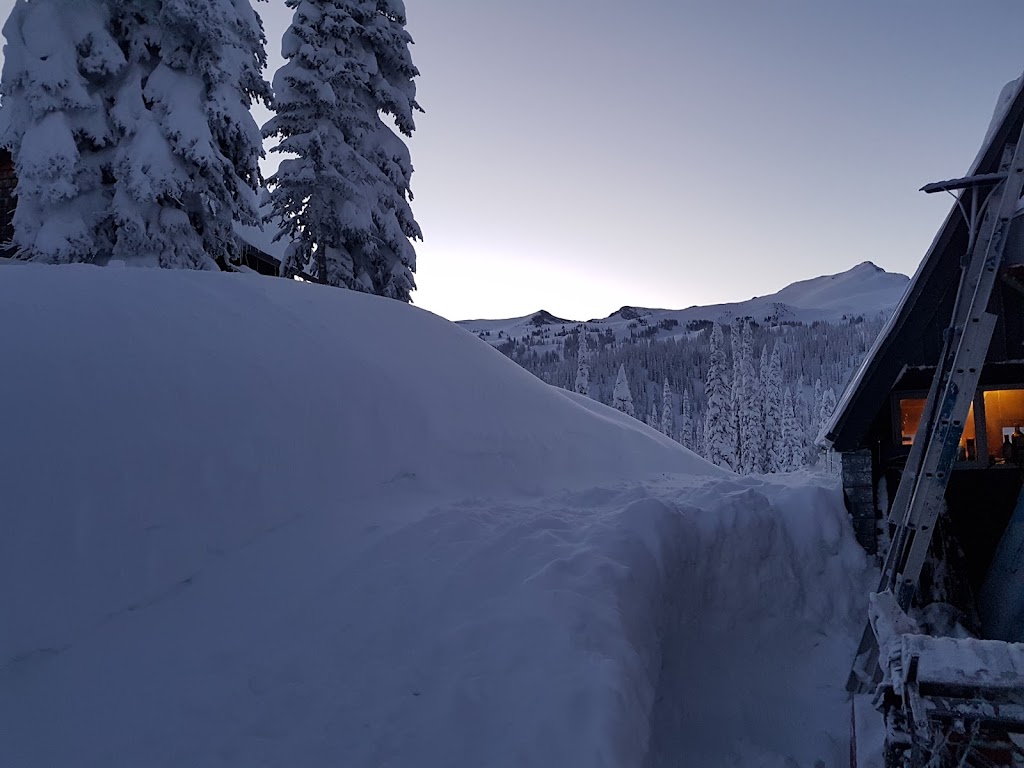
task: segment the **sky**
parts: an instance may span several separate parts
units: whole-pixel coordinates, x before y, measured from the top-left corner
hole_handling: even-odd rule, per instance
[[[626,4],[609,0],[405,0],[423,109],[410,147],[415,168],[413,209],[426,238],[418,245],[416,304],[451,319],[521,316],[542,308],[572,320],[604,316],[624,305],[674,308],[744,299],[772,292],[795,280],[840,272],[868,259],[890,271],[913,273],[950,206],[949,197],[920,194],[923,183],[963,175],[978,150],[1000,88],[1024,70],[1024,5],[1017,0],[860,0],[635,0]],[[280,64],[280,39],[291,17],[282,0],[256,3],[266,25],[272,71]],[[0,0],[0,13],[6,16],[14,0]]]

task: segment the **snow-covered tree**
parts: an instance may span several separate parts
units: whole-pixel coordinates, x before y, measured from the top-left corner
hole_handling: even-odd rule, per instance
[[[821,398],[821,402],[818,417],[817,431],[819,432],[826,426],[837,406],[836,396],[832,388],[824,389]]]
[[[414,288],[415,252],[411,240],[422,237],[410,207],[412,166],[405,142],[382,118],[390,116],[401,135],[410,136],[415,128],[415,77],[419,74],[412,62],[403,0],[285,0],[295,15],[284,37],[282,52],[286,62],[274,78],[278,114],[263,127],[264,137],[280,139],[272,151],[288,154],[270,180],[272,216],[284,222],[281,236],[291,239],[284,270],[309,270],[319,281],[410,302]]]
[[[776,341],[769,359],[765,361],[767,370],[762,372],[763,392],[763,421],[765,452],[764,470],[768,472],[785,471],[784,467],[788,465],[789,461],[784,444],[782,420],[783,394],[781,355],[778,343]]]
[[[799,468],[803,465],[802,452],[801,430],[796,418],[791,390],[787,387],[784,392],[781,416],[781,441],[778,451],[778,471],[791,471]]]
[[[704,455],[708,460],[717,465],[732,468],[734,457],[733,434],[730,426],[732,418],[730,407],[730,396],[731,389],[727,380],[727,367],[723,331],[717,323],[712,330],[710,360],[705,387],[707,402],[704,418],[703,431]]]
[[[589,380],[590,375],[589,366],[589,348],[587,340],[587,336],[585,332],[581,332],[578,350],[577,370],[574,387],[575,392],[588,397],[590,385]]]
[[[668,378],[666,377],[663,384],[662,399],[662,411],[660,427],[663,434],[675,440],[675,430],[672,391],[669,384]]]
[[[742,410],[739,419],[741,455],[740,471],[745,474],[752,474],[762,471],[765,439],[761,404],[763,396],[760,390],[760,379],[754,366],[754,353],[752,329],[751,324],[745,324],[741,344],[740,364],[739,368],[742,377],[738,405]]]
[[[692,450],[697,451],[697,446],[695,440],[691,400],[688,389],[684,389],[682,394],[681,417],[681,421],[679,433],[679,441],[686,447]]]
[[[797,439],[799,443],[799,468],[808,463],[808,447],[813,439],[810,435],[817,421],[817,414],[812,415],[812,406],[808,402],[805,390],[805,377],[800,375],[793,397],[794,409],[798,431]]]
[[[613,393],[613,407],[622,412],[632,417],[635,416],[634,406],[632,396],[626,375],[624,365],[620,364]]]
[[[2,86],[2,144],[11,150],[18,176],[15,240],[21,258],[50,262],[121,260],[144,265],[209,269],[238,255],[232,222],[255,223],[262,141],[249,110],[255,100],[270,101],[270,89],[260,74],[266,60],[262,25],[248,0],[77,0],[19,0],[3,31],[8,41]]]
[[[821,379],[816,379],[813,390],[813,399],[810,405],[810,420],[808,426],[810,432],[817,432],[821,421],[821,413],[823,392]]]
[[[745,323],[741,317],[733,318],[730,331],[731,358],[732,362],[730,383],[730,413],[729,436],[732,443],[732,460],[733,468],[738,472],[742,470],[742,415],[745,409],[744,380],[744,369],[742,359],[742,334]]]
[[[56,0],[18,0],[3,28],[5,39],[0,115],[3,131],[0,140],[12,153],[18,177],[14,241],[22,258],[58,263],[95,261],[110,251],[112,239],[109,224],[112,189],[104,185],[104,168],[109,165],[110,147],[117,139],[104,94],[95,84],[113,81],[126,66],[124,55],[110,33],[105,1],[93,0],[71,3]]]

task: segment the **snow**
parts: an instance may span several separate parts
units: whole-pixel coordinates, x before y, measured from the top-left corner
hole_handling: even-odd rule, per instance
[[[281,262],[285,260],[288,242],[286,237],[276,238],[281,229],[275,221],[261,222],[254,224],[243,224],[236,221],[232,224],[235,235],[245,242]],[[271,213],[270,206],[264,203],[259,207],[259,213],[261,218]]]
[[[15,586],[0,591],[0,766],[407,766],[846,765],[850,712],[843,685],[863,620],[870,568],[852,536],[835,479],[806,473],[741,478],[714,467],[643,424],[589,399],[549,387],[458,326],[402,303],[347,291],[251,275],[68,266],[11,265],[0,282],[0,399],[8,404],[0,447],[0,583]]]

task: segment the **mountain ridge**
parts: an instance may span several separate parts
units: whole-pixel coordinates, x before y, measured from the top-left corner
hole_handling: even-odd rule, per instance
[[[665,338],[688,335],[694,323],[728,323],[737,317],[751,317],[755,322],[770,324],[836,322],[852,317],[889,313],[895,308],[909,283],[909,276],[885,271],[870,261],[864,261],[843,272],[796,281],[773,293],[743,301],[706,305],[695,305],[682,309],[647,308],[625,305],[606,317],[583,321],[562,319],[543,309],[518,318],[463,320],[457,324],[494,344],[507,340],[539,335],[552,325],[587,326],[590,330],[611,331],[618,337],[636,335],[637,330],[644,335]]]

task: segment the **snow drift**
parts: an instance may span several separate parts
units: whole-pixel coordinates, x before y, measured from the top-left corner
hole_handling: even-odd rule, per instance
[[[0,574],[32,588],[0,594],[10,620],[0,630],[0,661],[38,647],[58,647],[68,642],[68,631],[126,604],[140,603],[191,573],[208,553],[235,547],[253,535],[315,509],[353,515],[356,500],[394,487],[462,493],[547,492],[562,486],[669,471],[721,472],[636,421],[588,412],[457,327],[424,311],[365,295],[255,276],[14,265],[5,268],[0,286],[0,338],[5,374],[0,380],[0,399],[8,404],[0,457],[8,533],[0,542]],[[61,556],[43,559],[24,542],[37,541]],[[43,595],[58,609],[41,616],[35,605]]]
[[[805,475],[769,480],[731,477],[633,419],[553,389],[453,324],[395,301],[274,279],[205,273],[19,265],[2,268],[0,284],[0,398],[8,405],[0,449],[0,764],[24,766],[564,765],[725,764],[753,753],[837,765],[845,716],[842,683],[862,611],[865,563],[846,525],[840,494]],[[756,725],[763,705],[747,689],[780,699],[768,727]]]

